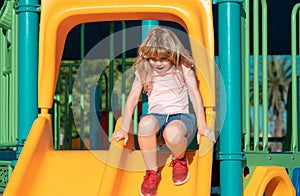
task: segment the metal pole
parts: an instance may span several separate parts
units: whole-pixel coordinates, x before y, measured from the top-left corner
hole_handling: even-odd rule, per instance
[[[143,20],[142,23],[142,41],[145,39],[150,30],[154,27],[159,25],[159,21],[157,20]],[[142,95],[142,114],[144,114],[148,113],[148,99],[147,95],[143,94]],[[138,131],[138,111],[138,105],[135,109],[134,114],[134,122],[136,122],[133,129],[134,135],[137,135]],[[136,138],[135,141],[136,147],[138,144],[138,142]]]
[[[38,30],[40,6],[38,0],[20,0],[17,8],[17,12],[19,16],[18,37],[18,105],[18,136],[17,140],[18,144],[17,156],[16,159],[18,159],[23,147],[29,132],[34,121],[37,117],[38,111],[37,97],[38,59]],[[15,160],[12,164],[14,166],[16,162]]]
[[[80,35],[80,53],[81,63],[81,67],[80,72],[81,70],[80,77],[81,85],[80,90],[81,94],[80,92],[80,134],[81,138],[80,143],[80,149],[84,149],[84,114],[84,101],[85,87],[85,83],[84,79],[85,77],[84,73],[85,67],[85,58],[84,60],[85,54],[85,30],[86,26],[85,24],[81,24]]]
[[[155,20],[143,20],[142,23],[142,40],[144,40],[151,29],[156,26],[159,25],[159,21]],[[144,114],[148,112],[148,100],[147,96],[143,94],[142,97],[142,113]]]
[[[241,82],[240,35],[240,10],[242,1],[232,1],[229,0],[225,1],[218,1],[219,33],[219,46],[220,68],[223,77],[227,99],[226,111],[220,111],[224,113],[225,117],[223,128],[220,135],[220,151],[219,153],[221,178],[220,176],[221,192],[221,196],[238,196],[242,195],[242,163],[241,140]]]
[[[110,22],[110,30],[109,41],[110,45],[109,52],[110,65],[109,78],[109,105],[108,110],[109,108],[109,113],[108,138],[110,139],[113,133],[114,125],[114,116],[113,109],[116,109],[112,107],[113,101],[114,96],[113,96],[114,78],[114,58],[115,60],[114,52],[115,48],[114,47],[114,22]]]
[[[291,43],[292,63],[292,130],[291,151],[296,153],[299,149],[298,138],[299,138],[298,131],[298,126],[299,128],[298,121],[298,115],[297,98],[297,48],[297,31],[296,27],[297,27],[296,23],[297,19],[296,18],[298,11],[299,13],[300,6],[300,2],[293,7],[293,8],[291,16]]]
[[[243,18],[242,19],[242,28],[241,35],[243,43],[241,44],[244,46],[242,49],[243,52],[241,61],[242,61],[242,77],[243,82],[242,95],[242,100],[243,126],[242,124],[244,135],[244,151],[249,151],[251,145],[250,141],[251,137],[250,132],[250,19],[249,17],[245,17]],[[249,0],[248,0],[244,2],[244,10],[247,16],[247,13],[250,13],[250,4]]]
[[[262,63],[263,69],[262,73],[263,75],[262,82],[263,80],[262,87],[262,93],[263,95],[262,100],[263,110],[262,114],[263,124],[263,151],[268,151],[268,131],[269,133],[268,124],[268,25],[267,18],[268,20],[267,13],[268,15],[267,8],[267,4],[266,0],[261,0],[262,8]]]

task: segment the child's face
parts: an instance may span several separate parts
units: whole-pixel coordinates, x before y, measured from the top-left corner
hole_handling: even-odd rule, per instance
[[[164,57],[155,57],[157,58],[152,57],[148,59],[150,60],[149,61],[154,70],[159,74],[163,74],[167,72],[169,69],[170,71],[171,65],[172,65],[170,60],[168,58]]]

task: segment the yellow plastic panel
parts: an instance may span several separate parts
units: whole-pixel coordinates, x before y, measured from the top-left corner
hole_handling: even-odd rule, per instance
[[[141,152],[139,151],[123,151],[120,147],[121,142],[111,145],[110,151],[80,151],[76,150],[72,151],[66,150],[57,151],[53,150],[52,139],[52,128],[50,115],[39,115],[32,128],[17,164],[5,190],[4,196],[69,196],[80,196],[84,195],[91,196],[101,196],[105,195],[120,196],[138,196],[140,187],[143,177],[145,168],[140,168],[136,171],[126,170],[111,166],[96,158],[100,156],[106,156],[108,160],[115,162],[116,165],[127,165],[131,167],[135,165],[143,166]],[[181,186],[174,186],[171,179],[172,172],[172,168],[165,164],[162,170],[162,178],[158,189],[159,195],[172,195],[176,196],[187,195],[193,195],[210,196],[210,178],[207,178],[207,172],[210,176],[211,168],[211,154],[200,156],[197,151],[189,151],[186,156],[189,161],[190,179],[187,183]],[[169,162],[171,157],[166,157]],[[199,172],[201,168],[204,172]]]
[[[264,195],[267,196],[282,196],[286,195],[292,196],[296,195],[295,190],[291,181],[289,177],[286,172],[285,168],[281,167],[271,166],[258,166],[255,170],[250,181],[245,190],[244,195],[247,196],[260,196]]]
[[[172,177],[172,168],[168,166],[172,158],[169,152],[163,151],[158,151],[158,155],[162,160],[158,161],[166,161],[166,164],[162,167],[161,174],[162,178],[158,188],[159,195],[195,195],[210,196],[211,178],[212,154],[212,144],[208,139],[203,137],[201,140],[200,150],[188,151],[186,155],[189,162],[189,169],[191,177],[187,183],[181,186],[174,186],[171,181]],[[120,142],[111,144],[107,161],[111,163],[113,162],[121,168],[126,168],[127,171],[121,169],[117,169],[107,164],[103,172],[102,180],[99,186],[98,195],[138,195],[145,169],[146,170],[142,155],[140,151],[134,151],[122,150],[123,144],[123,139]],[[122,117],[118,119],[115,130],[119,129],[120,126],[123,119]],[[130,135],[128,142],[133,141]],[[130,143],[127,149],[132,149]],[[209,114],[210,119],[214,114]],[[117,164],[116,158],[120,162]],[[159,165],[163,165],[161,162]],[[141,171],[143,172],[136,172]]]
[[[96,158],[95,154],[90,151],[53,151],[52,128],[50,115],[40,115],[34,123],[24,147],[15,168],[4,192],[4,196],[34,196],[73,195],[97,195],[97,193],[103,171],[104,165],[100,160]],[[107,152],[100,151],[96,153],[100,153],[107,154]]]
[[[185,27],[190,37],[192,37],[191,46],[192,51],[197,67],[202,69],[197,69],[197,76],[201,84],[200,89],[202,93],[204,105],[207,107],[215,107],[214,76],[214,65],[213,61],[214,53],[214,48],[212,12],[212,7],[211,0],[163,0],[94,0],[42,0],[41,9],[40,35],[39,56],[39,87],[38,96],[39,108],[51,108],[62,54],[66,37],[69,31],[75,26],[82,23],[91,22],[111,21],[122,20],[167,20],[179,23]],[[204,48],[200,47],[200,43]]]

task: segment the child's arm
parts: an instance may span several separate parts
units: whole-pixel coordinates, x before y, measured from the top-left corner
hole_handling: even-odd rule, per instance
[[[209,129],[206,124],[204,108],[202,100],[198,87],[195,76],[193,71],[189,71],[186,76],[186,81],[188,89],[189,95],[191,101],[196,115],[197,121],[198,132],[197,135],[197,141],[199,144],[200,137],[201,135],[205,136],[211,140],[211,141],[215,142],[215,136],[214,132]]]
[[[122,124],[119,130],[118,130],[113,134],[111,139],[115,139],[116,137],[116,142],[124,138],[124,145],[126,145],[128,138],[128,132],[129,132],[132,119],[132,116],[135,108],[139,100],[142,89],[143,86],[142,86],[140,82],[136,77],[133,83],[132,88],[127,98],[124,110],[123,119]]]

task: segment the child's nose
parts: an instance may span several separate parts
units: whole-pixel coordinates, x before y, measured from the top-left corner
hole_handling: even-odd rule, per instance
[[[162,61],[161,60],[157,60],[156,63],[157,65],[161,65],[162,63]]]

